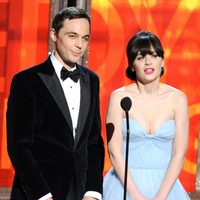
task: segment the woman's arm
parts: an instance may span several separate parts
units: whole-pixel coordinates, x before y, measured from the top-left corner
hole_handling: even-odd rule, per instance
[[[172,102],[174,102],[174,106],[173,104],[174,110],[176,127],[176,131],[173,146],[172,158],[167,171],[163,182],[161,186],[155,199],[156,200],[163,200],[167,199],[168,194],[169,194],[172,187],[178,177],[183,165],[187,148],[188,138],[188,126],[189,122],[188,117],[188,108],[187,99],[184,93],[178,92],[173,97]]]
[[[120,180],[124,185],[124,180],[125,162],[123,158],[122,149],[122,143],[123,139],[122,132],[122,127],[121,129],[122,123],[123,111],[120,106],[120,101],[123,97],[120,92],[115,92],[111,94],[107,111],[106,118],[107,142],[108,140],[108,150],[110,158],[112,165]],[[142,196],[139,191],[129,171],[128,170],[127,179],[127,190],[132,199],[137,200],[148,200]]]

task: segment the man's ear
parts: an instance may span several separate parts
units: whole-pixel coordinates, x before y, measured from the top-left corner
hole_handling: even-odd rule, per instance
[[[165,64],[164,60],[164,58],[161,64],[161,67],[165,68],[164,67],[164,62]]]
[[[57,34],[54,28],[53,27],[50,31],[50,36],[52,41],[55,42],[57,41]]]

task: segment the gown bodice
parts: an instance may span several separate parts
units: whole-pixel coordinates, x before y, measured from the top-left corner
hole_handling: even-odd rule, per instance
[[[139,122],[133,119],[129,119],[130,134],[129,137],[129,167],[134,168],[167,168],[169,164],[171,158],[173,141],[175,134],[175,121],[173,120],[168,120],[163,123],[159,128],[158,130],[151,134],[149,134]],[[126,120],[127,119],[123,118],[122,126],[123,138],[123,152],[125,156],[126,137],[127,135]]]

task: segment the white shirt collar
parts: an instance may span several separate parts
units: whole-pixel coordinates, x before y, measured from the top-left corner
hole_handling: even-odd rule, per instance
[[[60,73],[63,66],[63,65],[55,56],[53,51],[50,56],[51,61],[56,73],[60,80]],[[76,64],[75,67],[72,68],[68,71],[74,71],[76,68]]]

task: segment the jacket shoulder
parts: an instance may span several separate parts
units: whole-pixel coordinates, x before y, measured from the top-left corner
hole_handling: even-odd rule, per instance
[[[87,73],[92,77],[94,78],[99,79],[98,75],[96,73],[90,69],[86,67],[79,65],[78,64],[78,68],[81,69],[82,72]]]
[[[43,72],[45,70],[45,66],[50,64],[51,63],[49,57],[48,59],[41,63],[27,68],[21,71],[20,71],[14,75],[13,79],[24,78],[26,78],[27,76],[27,78],[35,75],[39,72]]]

